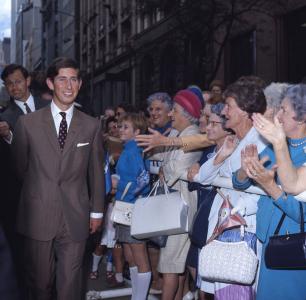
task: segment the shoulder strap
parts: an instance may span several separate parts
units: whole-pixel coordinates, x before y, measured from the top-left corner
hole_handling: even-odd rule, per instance
[[[300,232],[303,233],[304,233],[304,219],[303,206],[301,202],[299,202],[300,212],[300,217],[301,221],[300,222]],[[286,215],[287,214],[283,213],[281,218],[274,233],[274,235],[278,235],[280,229],[286,216]]]
[[[286,215],[287,214],[283,213],[281,218],[274,233],[274,235],[278,235],[280,229],[286,216]]]
[[[132,183],[133,182],[128,182],[121,196],[120,200],[122,201],[126,195]]]

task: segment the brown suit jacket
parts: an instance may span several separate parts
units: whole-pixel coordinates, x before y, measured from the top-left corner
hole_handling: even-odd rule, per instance
[[[89,232],[89,222],[90,212],[103,212],[104,198],[104,155],[99,121],[75,109],[74,110],[65,145],[64,150],[60,150],[50,106],[37,111],[20,117],[15,129],[12,147],[17,171],[23,182],[17,220],[17,230],[22,234],[36,240],[45,241],[53,239],[57,232],[62,214],[72,239],[78,241],[86,239]]]

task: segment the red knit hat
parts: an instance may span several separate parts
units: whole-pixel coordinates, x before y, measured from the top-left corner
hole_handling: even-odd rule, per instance
[[[192,92],[186,89],[184,90],[180,90],[174,97],[174,102],[179,104],[180,105],[192,116],[198,119],[200,118],[201,106],[201,104],[199,100],[196,95]]]

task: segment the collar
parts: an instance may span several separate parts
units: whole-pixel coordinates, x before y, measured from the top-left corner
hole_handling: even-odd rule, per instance
[[[124,148],[127,149],[138,148],[136,141],[133,139],[131,140],[130,140],[126,142],[125,141]]]
[[[35,110],[35,106],[34,99],[32,95],[33,94],[30,94],[26,101],[18,100],[14,99],[14,101],[19,107],[23,107],[25,102],[26,104],[27,102],[27,104],[31,109],[33,111]]]
[[[155,130],[162,134],[164,134],[164,133],[167,129],[171,128],[172,124],[172,121],[169,121],[166,125],[162,127],[158,127],[154,128]]]
[[[59,115],[60,112],[62,112],[62,110],[58,108],[56,104],[55,104],[53,100],[52,99],[51,106],[51,111],[53,118]],[[73,115],[74,107],[74,105],[72,105],[69,109],[65,111],[66,115],[66,118],[70,118],[71,119]]]

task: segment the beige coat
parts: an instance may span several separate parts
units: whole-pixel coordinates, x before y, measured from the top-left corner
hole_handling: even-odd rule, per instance
[[[197,196],[196,192],[188,192],[188,182],[181,180],[180,177],[185,176],[189,167],[200,159],[201,155],[201,151],[184,153],[182,149],[168,147],[165,152],[160,154],[160,158],[163,162],[163,170],[167,184],[172,188],[181,191],[182,195],[189,206],[189,212],[188,216],[190,226],[197,207]],[[169,235],[166,247],[161,249],[159,264],[158,269],[161,273],[180,273],[184,272],[186,259],[190,244],[188,233],[170,236]],[[199,132],[198,127],[193,124],[182,131],[179,135],[179,137],[198,134]],[[172,136],[178,131],[174,131],[170,133]]]

